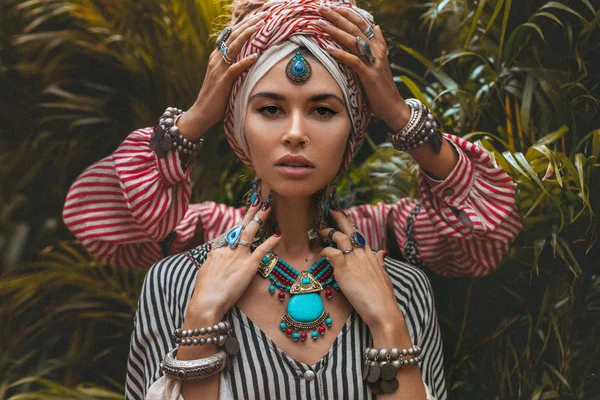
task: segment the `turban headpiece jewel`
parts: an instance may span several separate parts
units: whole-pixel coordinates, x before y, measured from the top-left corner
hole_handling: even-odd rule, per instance
[[[347,166],[363,140],[370,111],[356,73],[330,56],[326,49],[327,45],[340,49],[340,44],[322,30],[316,22],[323,18],[319,10],[320,1],[310,0],[271,0],[252,13],[266,12],[264,19],[266,23],[244,44],[236,61],[257,52],[259,57],[255,64],[237,78],[233,85],[225,118],[225,132],[230,145],[241,160],[248,166],[252,166],[248,148],[243,129],[248,99],[256,83],[278,62],[295,54],[299,47],[304,47],[321,63],[337,82],[343,92],[346,105],[351,120],[352,128],[342,166]],[[350,10],[372,25],[374,20],[369,13],[353,5],[347,0],[327,1]]]

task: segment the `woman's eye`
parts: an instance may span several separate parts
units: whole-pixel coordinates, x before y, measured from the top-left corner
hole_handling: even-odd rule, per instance
[[[314,108],[314,111],[317,115],[321,117],[330,116],[337,114],[336,112],[327,107],[322,106]]]
[[[260,113],[269,116],[275,116],[280,111],[278,107],[274,106],[265,106],[258,109],[259,114]]]

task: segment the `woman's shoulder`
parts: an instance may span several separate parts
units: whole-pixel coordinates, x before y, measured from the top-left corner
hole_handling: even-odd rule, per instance
[[[399,303],[405,303],[419,299],[432,299],[433,295],[430,282],[424,271],[417,267],[405,262],[386,257],[384,261],[385,267],[394,287],[395,294]]]
[[[164,293],[167,298],[172,298],[171,295],[176,295],[175,298],[180,298],[182,293],[190,291],[194,286],[195,280],[198,270],[209,254],[210,249],[208,245],[204,244],[190,250],[175,255],[169,256],[155,263],[148,272],[145,278],[143,292],[155,291],[159,290]]]

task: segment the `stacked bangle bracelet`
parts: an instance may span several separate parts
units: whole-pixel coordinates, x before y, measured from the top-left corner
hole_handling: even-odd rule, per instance
[[[372,391],[378,395],[386,393],[393,393],[398,389],[399,383],[396,377],[397,371],[401,368],[416,365],[423,359],[420,346],[413,346],[412,348],[399,350],[397,347],[390,350],[384,349],[366,348],[364,352],[364,358],[363,379],[369,383]]]
[[[398,151],[406,151],[410,149],[414,149],[427,143],[429,143],[435,154],[439,153],[442,144],[442,140],[440,131],[441,125],[435,118],[432,113],[423,103],[416,99],[406,99],[407,104],[411,110],[411,115],[409,120],[405,127],[396,132],[388,134],[388,140]]]
[[[214,345],[223,348],[215,354],[205,358],[194,360],[176,360],[177,348],[176,348],[167,353],[160,366],[163,373],[170,377],[181,380],[188,380],[205,378],[216,374],[224,369],[227,363],[227,356],[234,356],[239,353],[240,349],[239,343],[233,334],[230,324],[224,320],[215,325],[204,328],[189,330],[177,329],[173,332],[172,337],[173,341],[180,346]]]
[[[203,145],[203,138],[191,141],[185,138],[181,135],[179,129],[176,124],[178,119],[185,113],[180,109],[172,107],[168,107],[159,119],[158,123],[154,128],[150,142],[150,147],[156,154],[160,158],[165,158],[170,150],[176,149],[182,155],[189,156],[193,156],[197,154]]]

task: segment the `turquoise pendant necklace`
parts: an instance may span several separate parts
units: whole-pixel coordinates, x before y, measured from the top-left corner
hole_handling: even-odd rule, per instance
[[[286,335],[295,341],[305,341],[309,334],[315,340],[326,333],[326,328],[332,326],[333,320],[325,309],[320,294],[323,290],[327,299],[332,297],[333,293],[332,289],[339,290],[339,286],[335,281],[331,264],[324,258],[320,259],[311,266],[309,270],[300,272],[297,271],[271,251],[263,259],[259,266],[259,272],[264,278],[268,278],[272,282],[268,290],[273,296],[278,289],[280,291],[277,295],[280,300],[285,301],[288,292],[290,296],[286,309],[286,313],[281,319],[280,328]]]

